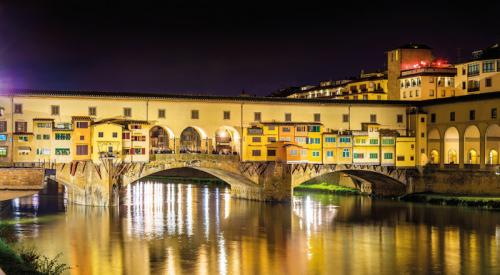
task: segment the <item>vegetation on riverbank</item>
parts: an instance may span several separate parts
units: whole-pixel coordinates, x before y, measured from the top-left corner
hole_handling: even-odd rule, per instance
[[[59,255],[52,259],[42,255],[33,248],[20,247],[16,247],[14,243],[16,239],[12,225],[4,223],[0,223],[0,268],[7,274],[51,274],[58,275],[69,269],[68,265],[59,262]]]
[[[421,202],[426,203],[443,205],[462,206],[475,207],[491,209],[500,209],[500,197],[471,196],[465,196],[444,194],[426,193],[416,193],[414,194],[410,194],[402,197],[401,200],[411,202]]]
[[[321,183],[307,184],[303,184],[298,186],[294,188],[294,191],[309,192],[314,192],[323,193],[334,194],[357,195],[361,192],[357,189],[342,186],[333,184],[325,183],[327,182],[323,182]]]

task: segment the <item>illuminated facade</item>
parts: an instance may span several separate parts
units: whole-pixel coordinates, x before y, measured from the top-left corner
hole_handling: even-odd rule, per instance
[[[442,165],[447,164],[497,165],[500,135],[497,112],[500,105],[500,98],[494,94],[437,99],[418,102],[334,100],[281,99],[240,97],[217,97],[120,95],[66,94],[39,92],[18,92],[15,96],[5,95],[0,97],[0,106],[4,111],[0,117],[0,155],[3,163],[25,163],[48,162],[64,163],[91,159],[98,163],[102,157],[111,156],[126,162],[149,162],[160,154],[184,153],[191,154],[225,154],[238,155],[242,161],[277,161],[291,163],[334,164],[356,164],[409,167],[430,164]]]

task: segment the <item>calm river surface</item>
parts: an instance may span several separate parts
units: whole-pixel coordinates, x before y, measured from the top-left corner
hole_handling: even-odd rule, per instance
[[[292,204],[273,204],[231,199],[227,187],[208,187],[195,184],[176,184],[154,180],[132,184],[126,193],[125,205],[112,210],[95,207],[66,205],[64,196],[41,194],[3,202],[0,209],[1,220],[13,224],[13,232],[22,244],[36,247],[46,255],[54,256],[62,252],[62,261],[72,266],[70,274],[310,274],[500,274],[500,212],[453,207],[433,206],[371,199],[366,197],[355,197],[324,195],[296,195]]]

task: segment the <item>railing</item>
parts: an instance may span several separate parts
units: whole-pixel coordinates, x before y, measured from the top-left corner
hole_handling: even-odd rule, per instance
[[[467,91],[470,92],[475,92],[480,90],[480,87],[468,87]]]

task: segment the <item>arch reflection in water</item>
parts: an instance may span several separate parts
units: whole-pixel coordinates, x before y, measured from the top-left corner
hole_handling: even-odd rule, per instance
[[[203,221],[203,230],[205,238],[208,239],[210,230],[210,225],[214,224],[217,229],[220,225],[220,216],[228,218],[230,214],[230,194],[228,188],[217,188],[211,192],[209,187],[206,186],[202,187],[201,196],[198,187],[196,189],[190,184],[165,183],[160,181],[151,181],[147,180],[137,182],[128,186],[124,200],[124,204],[127,220],[128,234],[132,236],[143,237],[150,239],[161,238],[166,234],[184,234],[191,237],[194,233],[193,223],[197,220]],[[213,222],[211,219],[211,212],[215,212],[213,215]],[[210,207],[211,199],[214,205]],[[222,199],[223,205],[219,204]]]

